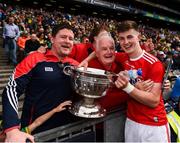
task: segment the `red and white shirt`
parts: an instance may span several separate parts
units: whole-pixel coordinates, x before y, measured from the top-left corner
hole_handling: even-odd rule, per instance
[[[125,70],[136,70],[141,69],[142,71],[142,76],[137,80],[145,80],[150,79],[156,83],[162,83],[164,74],[164,68],[162,64],[157,58],[150,54],[144,51],[143,52],[138,58],[135,59],[123,58],[122,57],[123,54],[119,55],[116,55],[116,62],[121,62],[122,65]],[[160,101],[160,102],[158,106],[154,108],[152,108],[140,103],[134,99],[130,97],[129,96],[128,103],[127,117],[136,122],[148,125],[165,125],[167,122],[166,114],[162,97],[162,95],[161,94]],[[128,57],[127,56],[124,52],[124,56],[124,57]]]

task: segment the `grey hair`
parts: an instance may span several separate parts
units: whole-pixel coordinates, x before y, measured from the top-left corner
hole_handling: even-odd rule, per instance
[[[99,34],[96,38],[96,47],[98,50],[99,46],[99,41],[102,39],[109,39],[111,42],[112,40],[112,42],[115,48],[115,42],[110,33],[111,32],[104,31],[103,32]]]
[[[108,35],[112,37],[110,32],[109,32],[105,30],[101,31],[97,36],[98,37],[100,37],[104,35]]]

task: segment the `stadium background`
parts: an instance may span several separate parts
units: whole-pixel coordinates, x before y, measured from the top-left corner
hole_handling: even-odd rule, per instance
[[[27,7],[38,8],[42,7],[50,11],[54,10],[58,10],[62,12],[73,14],[83,14],[98,17],[104,18],[115,19],[119,21],[126,19],[130,19],[135,20],[140,23],[151,25],[151,26],[159,28],[165,28],[165,27],[169,29],[178,30],[180,27],[180,18],[179,20],[180,12],[179,8],[180,2],[180,0],[170,0],[172,1],[164,0],[108,0],[104,1],[100,0],[33,0],[29,1],[25,0],[2,0],[2,3],[6,3],[12,5],[21,5]]]

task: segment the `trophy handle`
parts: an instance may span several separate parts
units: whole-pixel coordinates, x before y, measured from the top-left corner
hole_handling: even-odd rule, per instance
[[[75,78],[74,84],[77,89],[78,87],[77,78],[76,80]]]
[[[114,85],[114,83],[116,80],[118,76],[119,75],[112,72],[106,71],[105,70],[105,74],[109,80],[110,84]]]
[[[73,66],[65,66],[63,69],[64,74],[69,75],[67,76],[72,76],[74,68]]]

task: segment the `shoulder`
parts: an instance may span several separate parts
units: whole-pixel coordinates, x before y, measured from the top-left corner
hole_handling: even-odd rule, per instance
[[[23,75],[28,73],[39,63],[43,61],[45,61],[45,57],[44,54],[40,53],[35,51],[36,52],[34,52],[30,54],[25,58],[24,57],[23,61],[18,64],[15,69],[15,78],[17,78]]]
[[[145,50],[144,53],[142,57],[146,62],[152,65],[158,63],[162,63],[157,59],[159,58],[157,58],[149,53],[148,54]]]
[[[164,67],[160,60],[154,56],[146,52],[145,51],[142,57],[142,58],[145,62],[146,67],[152,68],[151,69],[151,71],[155,70],[156,71],[160,70],[158,71],[164,71]]]
[[[143,56],[143,60],[145,61],[144,66],[144,68],[146,68],[148,74],[148,78],[152,79],[153,81],[158,83],[162,82],[164,75],[164,70],[165,72],[163,64],[155,57],[152,55],[146,52],[145,53]]]
[[[43,53],[41,53],[37,51],[34,51],[28,55],[27,58],[31,59],[31,60],[35,59],[33,60],[37,61],[41,60],[45,58],[45,54]]]
[[[68,57],[66,57],[63,61],[63,63],[67,63],[66,62],[70,64],[71,65],[72,65],[76,66],[80,63],[72,58]]]

